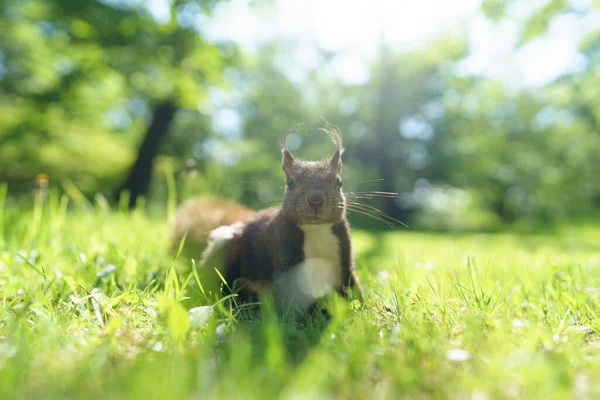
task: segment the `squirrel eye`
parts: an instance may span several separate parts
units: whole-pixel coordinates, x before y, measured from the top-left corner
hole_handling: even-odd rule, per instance
[[[336,180],[336,188],[338,188],[338,189],[342,187],[342,183],[340,179],[338,177]]]
[[[287,183],[289,189],[293,189],[295,187],[295,183],[292,178],[288,178]]]

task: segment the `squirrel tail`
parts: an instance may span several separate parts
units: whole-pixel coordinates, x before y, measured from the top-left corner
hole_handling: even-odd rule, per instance
[[[254,211],[234,201],[219,197],[214,196],[206,197],[195,197],[188,200],[182,204],[177,208],[172,226],[171,247],[172,252],[176,252],[185,236],[185,242],[182,251],[183,256],[200,260],[202,253],[206,247],[209,239],[210,232],[219,227],[225,225],[230,225],[251,215]]]

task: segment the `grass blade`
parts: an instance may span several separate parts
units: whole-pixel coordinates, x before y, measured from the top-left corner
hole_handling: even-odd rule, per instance
[[[0,187],[0,246],[4,246],[5,242],[4,219],[5,221],[5,206],[6,204],[8,187],[7,184],[2,184]]]

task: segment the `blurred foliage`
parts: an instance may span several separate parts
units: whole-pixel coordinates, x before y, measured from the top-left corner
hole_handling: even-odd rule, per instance
[[[586,59],[585,67],[538,88],[522,88],[460,72],[460,62],[469,55],[469,40],[463,35],[448,35],[410,52],[398,53],[382,44],[379,55],[370,63],[366,82],[349,84],[330,72],[339,55],[314,48],[320,66],[294,75],[295,43],[277,39],[243,53],[232,43],[209,43],[200,22],[209,19],[217,1],[172,1],[167,18],[153,16],[142,1],[26,1],[6,0],[0,3],[0,152],[0,181],[8,181],[12,193],[27,192],[36,173],[47,173],[52,184],[68,178],[86,194],[107,193],[118,187],[135,157],[136,148],[158,104],[167,101],[178,107],[155,167],[150,199],[164,200],[168,192],[165,176],[177,176],[179,201],[200,193],[215,193],[234,198],[257,208],[275,204],[281,199],[280,141],[284,131],[301,122],[308,128],[323,125],[322,117],[342,128],[345,148],[344,187],[350,193],[378,190],[400,193],[395,199],[372,199],[368,203],[414,226],[442,229],[489,229],[511,221],[547,220],[598,209],[600,202],[600,104],[600,35],[597,30],[582,38],[579,51]],[[584,11],[573,2],[551,0],[533,9],[528,20],[520,22],[518,46],[544,36],[553,19],[569,13],[598,12],[598,1]],[[325,136],[298,129],[289,146],[302,158],[328,157],[334,149]],[[510,9],[522,1],[484,0],[480,12],[493,22],[511,19]]]
[[[79,0],[19,1],[5,0],[0,5],[0,61],[0,103],[2,118],[0,130],[0,176],[19,188],[39,171],[47,172],[54,179],[73,178],[85,192],[105,190],[112,186],[134,157],[133,147],[138,141],[153,107],[160,101],[169,101],[179,106],[195,108],[198,101],[206,96],[206,83],[220,83],[222,68],[235,59],[235,48],[221,49],[205,42],[191,21],[197,15],[210,12],[216,1],[171,1],[171,19],[159,22],[151,15],[142,1],[111,1]]]

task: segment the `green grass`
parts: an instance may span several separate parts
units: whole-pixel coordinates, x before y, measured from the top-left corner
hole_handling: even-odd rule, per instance
[[[427,234],[401,230],[375,234],[354,230],[354,243],[361,278],[369,297],[365,305],[330,298],[332,321],[279,318],[266,300],[260,313],[236,307],[231,298],[195,311],[190,321],[188,307],[206,305],[189,264],[173,258],[166,250],[167,224],[138,212],[110,211],[102,200],[96,206],[85,203],[67,212],[67,202],[54,195],[29,210],[3,204],[0,192],[0,220],[5,221],[0,237],[0,399],[164,399],[241,398],[245,399],[420,398],[492,399],[501,398],[592,398],[600,396],[600,318],[600,228],[567,226],[551,234]]]

